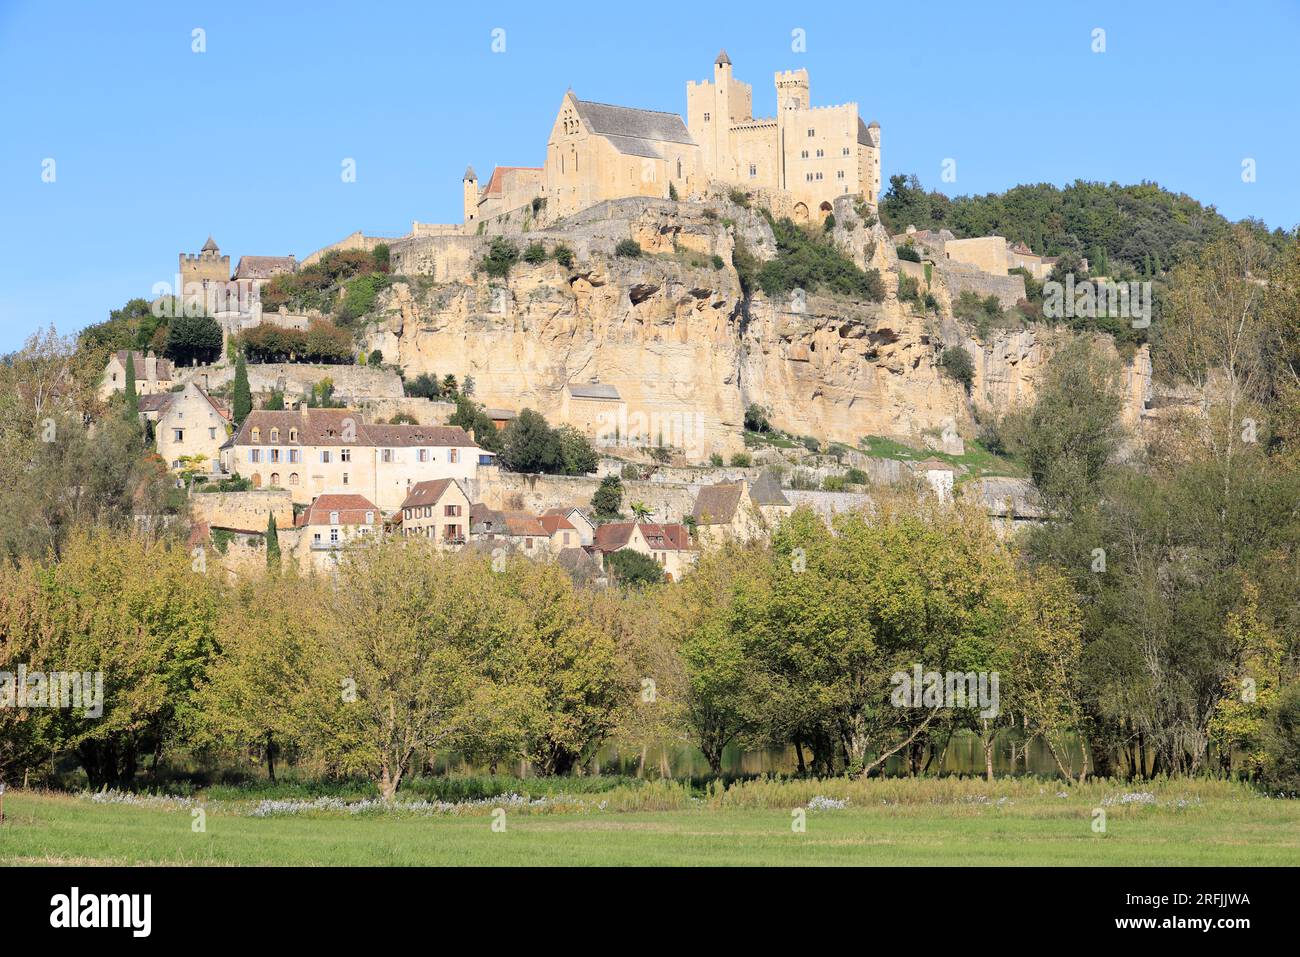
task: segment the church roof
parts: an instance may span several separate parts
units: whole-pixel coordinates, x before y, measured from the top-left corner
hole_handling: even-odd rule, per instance
[[[658,157],[662,155],[655,143],[695,144],[679,114],[673,113],[638,109],[580,100],[574,97],[575,106],[585,126],[593,133],[603,136],[622,153],[641,156]]]

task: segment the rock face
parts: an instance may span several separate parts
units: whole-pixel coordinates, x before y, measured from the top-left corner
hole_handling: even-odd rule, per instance
[[[1009,406],[1029,399],[1055,344],[1035,330],[994,334],[979,344],[954,321],[924,318],[898,299],[894,257],[882,227],[859,222],[848,204],[836,204],[836,238],[859,264],[880,268],[887,292],[884,302],[863,304],[823,296],[745,296],[731,260],[738,240],[760,261],[776,255],[773,236],[763,218],[717,194],[702,204],[636,199],[607,202],[545,229],[511,237],[520,250],[539,242],[550,254],[559,243],[573,250],[573,264],[518,261],[503,280],[474,269],[492,238],[459,236],[454,262],[432,248],[393,249],[405,276],[382,295],[366,346],[403,366],[408,377],[423,372],[474,378],[474,398],[490,408],[536,409],[553,422],[575,421],[567,388],[596,382],[616,388],[622,415],[650,424],[641,434],[683,449],[695,461],[741,449],[744,410],[751,402],[767,407],[773,425],[792,433],[853,444],[868,433],[914,439],[924,432],[970,432],[972,423],[966,391],[941,373],[936,360],[945,345],[964,344],[975,359],[974,399],[981,404]],[[615,244],[630,237],[642,246],[641,257],[615,256]],[[1150,380],[1148,371],[1130,368],[1131,393],[1139,397]],[[683,442],[674,424],[684,421],[692,434]]]

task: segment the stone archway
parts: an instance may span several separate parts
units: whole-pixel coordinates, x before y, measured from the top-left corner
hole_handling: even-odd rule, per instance
[[[797,202],[793,209],[793,218],[796,223],[805,224],[809,221],[809,210],[806,204],[802,202]]]
[[[820,205],[819,210],[823,213],[831,213],[833,210],[832,204],[828,201],[823,201]]]

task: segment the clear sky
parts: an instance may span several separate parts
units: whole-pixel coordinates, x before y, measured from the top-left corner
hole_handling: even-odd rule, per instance
[[[401,236],[413,221],[460,222],[462,172],[470,162],[484,179],[494,165],[542,165],[546,138],[566,87],[585,99],[685,113],[685,82],[708,78],[718,49],[726,47],[739,78],[753,85],[756,115],[774,113],[773,72],[806,67],[815,106],[857,101],[864,117],[882,124],[884,174],[915,172],[926,186],[954,194],[999,191],[1019,183],[1152,180],[1215,206],[1231,219],[1252,216],[1288,229],[1300,222],[1300,9],[1296,1],[1206,2],[887,3],[681,3],[601,3],[285,2],[36,2],[0,0],[0,352],[15,348],[40,325],[72,333],[175,274],[177,252],[196,252],[211,232],[226,254],[304,255],[355,230]],[[956,183],[939,182],[942,163],[956,160]],[[1245,158],[1255,160],[1256,182],[1241,179]],[[206,52],[193,53],[195,28],[205,30]],[[344,160],[355,160],[356,182],[341,179]],[[1105,52],[1093,53],[1095,28],[1105,30]],[[795,30],[804,31],[806,50],[793,50]],[[497,29],[504,31],[504,52],[492,52]]]

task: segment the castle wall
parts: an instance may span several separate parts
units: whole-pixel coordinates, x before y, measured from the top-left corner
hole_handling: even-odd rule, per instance
[[[945,242],[943,251],[946,258],[952,261],[974,266],[988,273],[1001,276],[1006,275],[1008,259],[1006,239],[1000,236],[985,236],[967,239],[950,239]]]
[[[268,524],[268,517],[273,514],[280,532],[292,527],[294,519],[292,493],[286,489],[237,492],[192,493],[189,497],[189,508],[192,519],[197,522],[202,521],[214,528],[236,529],[254,532],[263,532]]]

